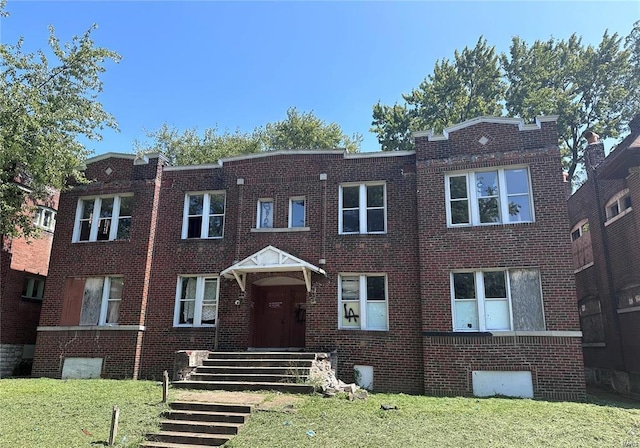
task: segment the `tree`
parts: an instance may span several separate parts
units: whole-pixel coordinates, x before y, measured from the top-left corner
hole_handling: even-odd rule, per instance
[[[446,59],[436,61],[433,73],[427,76],[418,87],[407,94],[402,94],[405,105],[384,106],[378,102],[373,109],[373,119],[371,131],[377,134],[383,150],[404,150],[412,148],[411,131],[432,129],[436,132],[441,132],[445,127],[477,116],[501,114],[505,86],[500,68],[500,61],[494,47],[489,46],[484,38],[480,37],[472,50],[466,47],[461,52],[455,51],[453,61]]]
[[[350,137],[344,133],[339,125],[334,122],[327,124],[311,112],[301,113],[294,107],[287,109],[287,118],[281,121],[266,124],[264,135],[265,149],[274,150],[303,149],[335,149],[342,148],[349,152],[358,152],[363,137],[357,133]]]
[[[447,126],[481,115],[512,115],[530,121],[539,115],[558,115],[559,144],[570,179],[574,178],[583,160],[584,141],[580,138],[585,129],[595,130],[602,138],[619,136],[640,106],[640,20],[625,39],[605,32],[598,46],[585,46],[576,34],[565,40],[535,41],[531,46],[518,37],[514,37],[508,53],[499,55],[481,37],[473,50],[465,48],[461,53],[455,52],[453,63],[446,60],[436,62],[433,72],[413,92],[402,96],[406,104],[389,106],[374,104],[372,130],[376,133],[383,150],[402,150],[412,148],[410,137],[411,131],[433,129],[438,132]]]
[[[216,127],[205,129],[202,137],[198,134],[197,129],[193,128],[181,132],[165,123],[158,130],[145,132],[150,141],[146,142],[135,142],[134,147],[137,152],[162,152],[173,165],[193,165],[217,162],[221,158],[258,152],[262,150],[262,137],[259,129],[251,133],[243,133],[237,130],[233,133],[226,130],[221,134]]]
[[[119,61],[119,55],[105,48],[95,47],[91,37],[95,24],[81,36],[74,37],[70,43],[62,45],[50,27],[49,45],[57,62],[51,64],[43,51],[32,53],[22,52],[22,38],[14,45],[0,44],[0,235],[34,237],[38,231],[33,224],[33,204],[49,200],[51,189],[63,189],[70,177],[82,181],[81,167],[89,151],[77,140],[79,136],[96,140],[101,138],[100,131],[106,127],[118,128],[114,118],[103,109],[96,97],[103,88],[99,77],[107,60]],[[5,2],[0,0],[0,13],[6,17]]]

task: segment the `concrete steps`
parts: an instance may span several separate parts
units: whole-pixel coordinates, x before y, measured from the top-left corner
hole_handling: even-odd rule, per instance
[[[182,388],[236,391],[242,391],[273,390],[283,392],[308,394],[314,391],[313,386],[306,384],[312,364],[316,357],[316,353],[294,352],[212,352],[190,376],[188,380],[174,381],[173,387]]]
[[[192,448],[206,446],[221,446],[237,434],[240,428],[250,416],[251,406],[196,402],[174,402],[170,404],[171,410],[164,414],[165,419],[160,422],[160,432],[147,434],[145,442],[141,443],[139,447],[152,448]]]

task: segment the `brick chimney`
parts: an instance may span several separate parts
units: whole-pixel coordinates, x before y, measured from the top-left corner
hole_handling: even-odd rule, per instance
[[[592,131],[587,130],[581,135],[587,139],[588,144],[584,151],[585,167],[588,173],[597,168],[605,159],[604,144],[599,141],[599,135]]]

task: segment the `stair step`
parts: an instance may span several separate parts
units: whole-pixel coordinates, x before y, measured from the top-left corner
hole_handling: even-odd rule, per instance
[[[253,391],[262,390],[274,390],[283,392],[298,393],[311,393],[315,390],[312,385],[301,383],[285,383],[263,382],[249,382],[195,381],[177,381],[172,383],[174,388],[181,388],[200,389],[215,390],[238,391],[249,390]]]
[[[221,446],[234,436],[215,434],[196,433],[173,431],[159,431],[161,432],[147,434],[147,442],[159,442],[179,444],[187,444],[203,446]]]
[[[148,448],[202,448],[203,445],[198,445],[178,443],[165,442],[155,441],[144,441],[139,444],[139,447]]]
[[[250,414],[246,413],[219,412],[186,410],[172,410],[164,413],[163,416],[168,419],[182,421],[182,420],[193,421],[219,422],[236,423],[243,424],[248,419]]]
[[[273,358],[265,358],[245,359],[235,358],[227,359],[217,358],[215,359],[207,359],[203,360],[203,366],[209,366],[213,367],[217,366],[230,367],[228,366],[247,367],[270,367],[293,368],[310,368],[312,364],[312,360],[289,359]]]
[[[185,432],[189,433],[236,435],[238,432],[239,428],[242,424],[219,422],[186,421],[184,420],[162,420],[160,423],[162,431]]]
[[[251,411],[251,406],[247,405],[242,405],[221,403],[199,402],[173,401],[169,405],[172,410],[191,411],[219,412],[222,413],[233,413],[249,415]],[[182,382],[173,382],[174,385]]]
[[[281,374],[291,374],[292,372],[299,373],[307,373],[310,371],[310,367],[303,367],[297,366],[293,367],[289,366],[277,366],[273,367],[267,366],[262,367],[260,366],[223,366],[225,365],[217,366],[204,366],[197,366],[197,371],[203,373],[216,373],[239,374],[266,374],[270,375]]]
[[[234,374],[212,373],[198,373],[191,374],[189,379],[193,381],[218,381],[241,382],[247,381],[252,382],[274,382],[293,383],[305,381],[308,377],[308,375],[293,375],[289,374],[285,375],[247,374]]]
[[[312,360],[316,359],[316,352],[310,352],[294,351],[286,352],[272,352],[254,351],[248,352],[211,352],[209,355],[209,359],[224,358],[226,359],[237,358],[247,359],[252,358],[272,358],[291,359],[289,358]]]

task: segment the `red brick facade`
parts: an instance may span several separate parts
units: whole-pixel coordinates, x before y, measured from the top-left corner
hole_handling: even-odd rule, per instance
[[[640,396],[640,279],[640,236],[637,206],[640,202],[640,177],[638,169],[640,165],[640,116],[630,123],[631,133],[605,159],[603,143],[592,143],[585,148],[585,156],[588,160],[588,179],[568,200],[571,229],[575,232],[580,224],[587,222],[589,230],[574,234],[574,264],[576,279],[578,305],[584,338],[583,351],[588,382],[605,387],[626,395]]]
[[[472,371],[531,371],[535,397],[582,399],[584,383],[563,187],[554,121],[524,126],[515,119],[475,120],[449,130],[448,139],[416,135],[416,152],[347,155],[341,151],[296,151],[271,153],[227,159],[220,166],[166,167],[160,157],[134,163],[124,156],[101,156],[88,162],[87,177],[97,181],[64,193],[54,248],[54,258],[37,345],[34,375],[59,377],[66,357],[102,357],[102,376],[158,378],[163,370],[170,368],[175,351],[187,349],[240,350],[268,346],[273,339],[262,317],[290,303],[286,291],[305,286],[303,271],[310,275],[306,295],[295,307],[295,317],[275,318],[271,332],[289,337],[302,327],[303,349],[338,352],[338,376],[350,382],[354,364],[373,367],[375,390],[421,394],[472,395]],[[539,272],[543,326],[533,331],[453,331],[451,272],[485,270],[530,269]],[[516,165],[529,172],[535,221],[526,223],[455,227],[446,225],[445,174]],[[69,278],[116,276],[124,278],[118,324],[106,328],[59,324],[67,311]],[[78,198],[133,192],[133,216],[128,240],[73,242]],[[176,298],[184,284],[177,279],[205,275],[219,280],[217,326],[174,326]],[[225,193],[223,238],[183,238],[187,193]],[[284,264],[248,271],[245,292],[230,273],[239,273],[242,260],[273,245],[284,260],[290,255],[302,261],[291,271]],[[305,198],[305,227],[289,228],[290,198]],[[268,199],[273,207],[273,228],[258,228],[259,200]],[[355,309],[359,318],[347,318],[348,282],[360,282]],[[361,194],[356,212],[349,208],[347,194]],[[362,233],[342,234],[341,221],[345,231],[357,221]],[[266,293],[279,297],[265,304]],[[354,323],[370,329],[345,328]],[[483,135],[488,141],[483,145],[477,142]],[[379,205],[381,191],[385,205]]]

